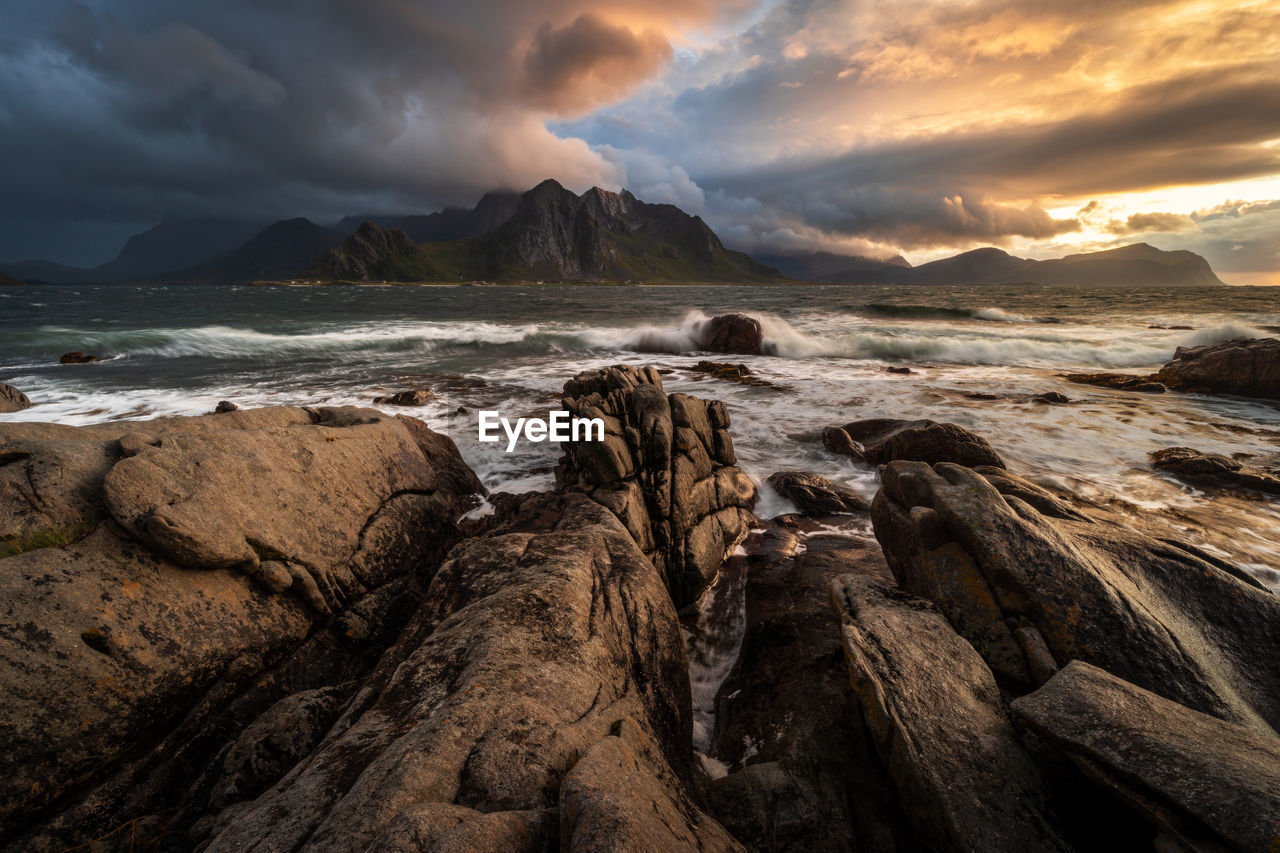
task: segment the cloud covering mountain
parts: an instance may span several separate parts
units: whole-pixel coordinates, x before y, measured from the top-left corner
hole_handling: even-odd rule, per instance
[[[363,210],[421,214],[450,204],[470,206],[487,190],[526,188],[549,174],[579,192],[595,184],[700,213],[733,247],[758,251],[823,250],[882,256],[914,251],[915,261],[988,242],[1035,256],[1140,239],[1204,252],[1223,273],[1275,271],[1280,197],[1280,89],[1280,7],[1180,0],[973,2],[830,0],[660,2],[344,0],[200,3],[138,0],[32,4],[0,0],[6,24],[0,36],[0,261],[45,255],[66,263],[97,264],[113,255],[127,237],[168,215],[264,220],[299,213],[327,223]]]

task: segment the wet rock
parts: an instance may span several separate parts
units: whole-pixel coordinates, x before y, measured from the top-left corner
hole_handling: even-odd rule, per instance
[[[81,364],[94,363],[103,360],[97,356],[77,351],[64,354],[59,359],[60,364]]]
[[[1074,660],[1038,691],[1012,701],[1012,712],[1034,731],[1069,756],[1095,782],[1124,801],[1179,842],[1182,849],[1256,851],[1272,849],[1277,841],[1277,806],[1280,802],[1280,740],[1190,709],[1127,682],[1086,663]]]
[[[16,388],[4,383],[0,383],[0,413],[9,413],[28,409],[32,404],[28,397]]]
[[[867,462],[862,446],[851,438],[841,427],[825,427],[822,432],[822,441],[825,448],[830,451],[850,458],[859,462]]]
[[[869,505],[853,490],[835,483],[819,475],[809,472],[788,471],[771,474],[767,481],[778,493],[792,502],[806,515],[824,516],[867,511]]]
[[[843,536],[809,536],[803,555],[776,542],[789,534],[785,526],[769,524],[759,542],[748,541],[744,630],[738,662],[720,691],[713,755],[734,770],[708,786],[707,796],[713,815],[751,850],[774,851],[841,850],[885,851],[910,847],[889,781],[877,760],[850,685],[835,615],[831,611],[829,586],[833,578],[851,571],[888,579],[888,570],[875,543],[858,542]]]
[[[1049,392],[1037,395],[1031,399],[1035,402],[1054,405],[1064,405],[1072,402],[1070,398],[1065,395],[1058,392]]]
[[[249,807],[226,816],[215,830],[208,852],[293,849],[304,843],[315,850],[380,849],[428,804],[516,814],[559,809],[562,842],[582,850],[608,835],[639,840],[661,837],[662,815],[675,816],[700,840],[725,839],[712,820],[698,814],[689,793],[692,777],[690,689],[676,614],[661,577],[614,515],[582,494],[530,501],[508,526],[459,544],[436,573],[421,608],[308,761]],[[666,830],[683,840],[679,825]]]
[[[962,395],[967,399],[982,401],[994,401],[1003,399],[1001,395],[985,392],[969,391]]]
[[[1063,374],[1062,378],[1068,381],[1079,384],[1086,384],[1141,393],[1164,393],[1167,389],[1163,384],[1152,380],[1149,376],[1137,376],[1130,374],[1104,373],[1093,373],[1091,374]]]
[[[1181,479],[1198,485],[1231,489],[1245,489],[1280,495],[1280,475],[1264,469],[1246,466],[1237,460],[1219,454],[1205,453],[1185,447],[1171,447],[1152,452],[1150,456],[1154,467],[1168,471]]]
[[[873,464],[882,464],[895,460],[911,460],[931,463],[950,462],[971,466],[984,465],[1004,468],[1004,462],[985,439],[954,424],[924,420],[873,419],[850,422],[841,428],[850,439],[861,444],[866,460]]]
[[[428,453],[401,422],[371,410],[267,408],[209,416],[75,427],[24,423],[0,424],[0,538],[68,541],[7,557],[0,580],[0,622],[28,628],[0,633],[0,702],[9,724],[0,753],[0,844],[11,850],[60,850],[81,844],[130,819],[171,810],[217,751],[280,698],[331,683],[354,683],[407,616],[420,571],[426,578],[456,534],[453,523],[472,497],[454,490],[436,473],[463,463],[446,436]]]
[[[904,366],[889,366],[885,368],[885,372],[893,374],[910,375],[915,372],[911,368]]]
[[[1206,346],[1176,349],[1173,359],[1151,378],[1174,389],[1280,400],[1280,338],[1237,338]]]
[[[224,400],[215,405],[214,414],[222,414],[239,410],[240,406],[231,401]]]
[[[767,354],[761,324],[756,318],[743,314],[733,313],[710,318],[701,326],[696,344],[700,349],[715,352],[756,355]]]
[[[584,491],[615,514],[664,576],[677,607],[689,603],[710,583],[723,559],[746,534],[753,522],[754,484],[736,464],[726,407],[720,402],[708,402],[680,393],[665,395],[657,370],[619,366],[580,373],[565,385],[562,405],[577,417],[602,417],[605,423],[605,441],[569,442],[556,479],[561,487]]]
[[[747,365],[701,360],[691,370],[725,381],[729,381],[744,385],[782,389],[780,386],[758,377]]]
[[[400,391],[390,395],[374,397],[373,404],[412,407],[425,405],[434,399],[435,395],[431,390],[423,388]]]
[[[1069,850],[1048,807],[1049,794],[1044,779],[1018,739],[1002,703],[1000,691],[984,661],[931,604],[874,579],[846,575],[831,583],[832,601],[843,622],[842,635],[851,681],[874,741],[926,847],[931,849],[985,851]]]
[[[980,652],[995,672],[1013,683],[1034,684],[1045,670],[1045,650],[1058,667],[1076,658],[1103,668],[1139,686],[1200,711],[1273,735],[1280,722],[1280,680],[1268,662],[1280,654],[1280,600],[1238,568],[1178,542],[1157,540],[1115,524],[1043,511],[1015,494],[1001,494],[1000,482],[958,465],[896,462],[886,465],[872,512],[875,531],[894,575],[906,590],[934,600],[958,631]]]

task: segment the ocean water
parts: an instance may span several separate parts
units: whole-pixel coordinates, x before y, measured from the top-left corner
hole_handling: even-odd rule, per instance
[[[1152,470],[1146,454],[1163,446],[1184,445],[1280,465],[1280,405],[1197,395],[1140,395],[1066,383],[1058,374],[1069,371],[1148,371],[1169,360],[1177,346],[1278,333],[1280,294],[1265,288],[1132,289],[1010,287],[738,286],[700,287],[221,287],[116,285],[0,287],[0,380],[22,388],[38,405],[0,418],[75,423],[208,412],[223,398],[245,405],[370,405],[374,395],[419,385],[436,387],[436,401],[408,411],[451,435],[489,488],[519,491],[550,486],[558,446],[523,443],[514,454],[476,440],[476,410],[495,409],[512,418],[556,409],[562,384],[578,370],[609,364],[654,364],[664,371],[667,388],[727,402],[742,466],[759,481],[775,470],[813,470],[871,496],[877,487],[875,471],[825,452],[819,438],[822,427],[870,417],[930,418],[954,422],[986,436],[1014,470],[1048,485],[1071,489],[1241,564],[1280,589],[1280,511],[1276,502],[1205,493]],[[745,362],[774,388],[739,385],[707,378],[688,369],[705,355],[692,352],[697,323],[728,310],[759,316],[776,356],[710,357]],[[105,357],[95,365],[59,366],[58,356],[75,349]],[[1032,403],[1028,397],[1048,391],[1063,392],[1075,402],[1064,407]],[[759,512],[767,516],[790,507],[765,488]],[[887,374],[888,365],[909,365],[911,375]],[[447,386],[448,376],[484,381]]]

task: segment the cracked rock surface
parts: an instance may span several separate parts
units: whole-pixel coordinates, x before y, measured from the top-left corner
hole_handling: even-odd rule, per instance
[[[453,523],[480,488],[446,437],[426,438],[403,422],[371,410],[271,408],[209,416],[73,427],[33,423],[0,424],[0,536],[26,552],[3,559],[0,589],[0,703],[5,709],[0,756],[0,822],[22,833],[14,849],[63,849],[92,829],[104,831],[146,810],[172,805],[216,750],[266,708],[291,694],[353,679],[408,615],[404,611],[456,535]]]
[[[1115,524],[1075,516],[1049,502],[1037,506],[1018,494],[1018,481],[983,474],[958,465],[894,462],[883,470],[883,487],[872,505],[875,533],[902,588],[935,602],[955,627],[982,654],[993,671],[1013,684],[1036,685],[1073,660],[1082,660],[1183,705],[1273,736],[1280,727],[1280,678],[1271,662],[1280,657],[1280,600],[1236,567],[1175,542],[1158,540]]]

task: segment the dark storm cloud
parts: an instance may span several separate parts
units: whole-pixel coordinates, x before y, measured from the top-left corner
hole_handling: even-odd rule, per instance
[[[525,60],[524,98],[530,103],[560,115],[572,115],[615,100],[624,95],[638,83],[651,76],[671,58],[672,50],[666,39],[654,29],[637,34],[624,27],[610,25],[594,15],[583,14],[566,27],[557,29],[546,23],[537,32]]]
[[[671,53],[664,36],[652,27],[629,28],[583,12],[586,2],[523,3],[516,0],[479,0],[469,3],[334,0],[181,4],[136,0],[111,3],[55,3],[16,10],[0,40],[0,215],[0,260],[35,255],[42,244],[4,239],[14,222],[40,222],[53,244],[67,222],[151,222],[165,214],[242,216],[256,219],[303,214],[322,219],[369,210],[428,210],[446,203],[469,203],[489,188],[526,188],[550,175],[577,187],[620,184],[619,167],[578,139],[559,138],[545,127],[546,115],[579,113],[625,93],[659,69]],[[676,15],[670,8],[621,0],[606,7],[627,14],[646,9]],[[693,4],[678,16],[688,22],[717,8]],[[102,261],[82,242],[77,242],[81,262]]]

